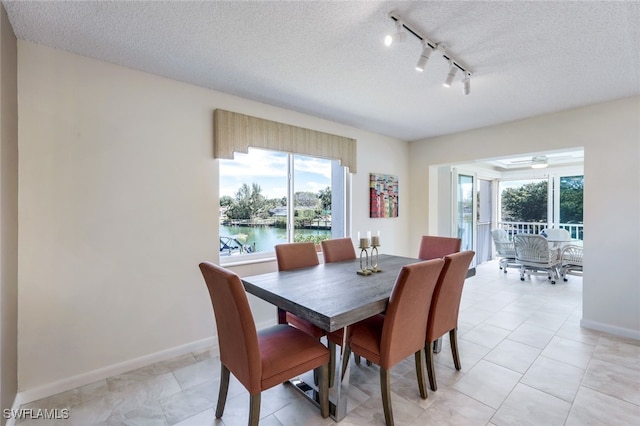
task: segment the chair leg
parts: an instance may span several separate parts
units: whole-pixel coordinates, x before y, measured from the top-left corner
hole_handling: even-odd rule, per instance
[[[435,375],[435,366],[433,350],[433,346],[431,342],[427,342],[424,349],[426,354],[426,360],[427,370],[430,387],[432,391],[437,391],[437,385]]]
[[[373,365],[372,361],[368,360],[366,360],[366,364],[367,366],[371,366]]]
[[[335,369],[336,361],[336,344],[328,340],[328,347],[330,355],[330,359],[328,367],[329,370],[328,375],[328,388],[332,388],[334,384]]]
[[[248,426],[258,426],[259,422],[260,412],[261,397],[261,393],[250,396],[250,412],[249,417]]]
[[[387,369],[380,367],[380,380],[382,399],[386,425],[389,426],[393,426],[394,424],[393,418],[391,398],[390,383],[390,373]]]
[[[423,400],[428,398],[425,379],[424,370],[424,351],[421,349],[415,353],[415,365],[418,384],[420,395]]]
[[[217,418],[221,418],[223,414],[226,402],[227,395],[228,391],[230,376],[230,372],[228,368],[223,364],[221,364],[221,374],[219,392],[218,400],[215,417]]]
[[[461,370],[461,364],[459,356],[457,337],[457,328],[453,328],[455,329],[450,330],[449,335],[450,339],[450,343],[453,359],[456,370]]]
[[[361,359],[360,355],[354,354],[354,357],[356,365],[360,365],[361,363]]]
[[[329,411],[328,384],[329,378],[328,365],[324,364],[319,369],[319,375],[320,379],[319,388],[319,399],[321,414],[323,418],[327,418],[329,415]]]

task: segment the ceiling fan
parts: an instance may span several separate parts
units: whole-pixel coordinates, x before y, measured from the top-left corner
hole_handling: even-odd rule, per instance
[[[582,159],[582,156],[568,155],[554,155],[550,156],[544,155],[537,155],[530,158],[531,159],[510,161],[510,165],[530,165],[531,168],[538,169],[546,168],[551,164],[560,163],[564,163],[568,160],[578,161]]]
[[[531,168],[546,168],[549,164],[547,156],[543,155],[539,155],[541,156],[534,156],[530,159],[524,160],[511,161],[510,163],[514,165],[519,164],[530,164]]]

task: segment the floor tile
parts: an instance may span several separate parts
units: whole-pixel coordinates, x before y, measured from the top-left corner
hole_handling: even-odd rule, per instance
[[[571,403],[574,399],[586,370],[542,356],[540,356],[532,365],[523,377],[521,383],[525,384]]]
[[[484,359],[493,363],[510,369],[519,373],[524,374],[539,355],[541,351],[537,348],[521,343],[512,340],[506,339],[493,349]]]
[[[486,361],[482,360],[453,385],[454,389],[492,408],[497,409],[519,381],[522,375],[511,370]]]
[[[617,398],[640,406],[640,390],[638,385],[640,382],[640,371],[616,364],[594,358],[590,362],[581,385]]]
[[[575,366],[584,369],[587,367],[595,348],[594,346],[575,341],[573,340],[555,336],[546,347],[542,353],[543,356]]]
[[[495,410],[488,406],[464,394],[453,389],[450,389],[443,392],[443,397],[429,407],[416,420],[409,424],[412,426],[421,426],[429,424],[447,426],[454,426],[459,425],[463,426],[486,425],[490,418],[494,414]]]
[[[621,339],[614,338],[605,336],[599,339],[593,354],[594,358],[620,365],[640,371],[640,346],[633,344],[627,343]]]
[[[553,330],[525,323],[524,323],[511,333],[508,337],[508,339],[529,345],[543,350],[555,334]]]
[[[514,389],[497,411],[491,420],[495,425],[502,426],[533,426],[544,425],[546,426],[563,425],[571,407],[570,403],[563,400],[520,383]]]
[[[566,422],[566,426],[585,426],[589,425],[598,426],[607,424],[616,425],[628,425],[637,424],[640,419],[640,406],[607,395],[586,387],[581,387],[579,390]]]
[[[492,349],[501,342],[504,338],[510,334],[510,331],[490,324],[482,323],[464,335],[464,340],[472,342]]]

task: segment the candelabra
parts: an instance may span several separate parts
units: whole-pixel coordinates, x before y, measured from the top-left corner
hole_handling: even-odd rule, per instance
[[[371,236],[370,230],[367,234],[366,238],[360,238],[360,233],[358,233],[358,237],[360,252],[360,269],[356,272],[360,275],[370,275],[370,274],[383,271],[378,266],[379,255],[378,248],[380,244],[379,230],[377,236]],[[371,254],[369,254],[369,249],[371,246]]]
[[[360,275],[369,275],[373,272],[369,268],[369,262],[370,262],[368,250],[369,246],[369,238],[359,238],[359,248],[361,249],[360,256],[360,269],[356,272]],[[363,256],[364,258],[364,266],[363,263]]]
[[[370,270],[375,273],[383,271],[378,266],[379,255],[378,248],[380,245],[380,240],[379,236],[373,236],[371,242],[371,248],[372,246],[371,255],[371,266]],[[375,256],[374,258],[374,254],[375,252]]]

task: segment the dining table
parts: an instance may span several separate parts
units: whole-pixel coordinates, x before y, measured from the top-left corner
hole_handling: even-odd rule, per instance
[[[379,272],[362,275],[357,272],[362,270],[360,259],[356,259],[285,271],[272,272],[240,278],[247,292],[279,308],[309,321],[327,332],[331,332],[343,329],[342,349],[347,345],[348,327],[371,316],[385,312],[397,276],[403,266],[422,261],[419,259],[385,254],[381,254],[377,260]],[[336,366],[334,385],[330,390],[330,415],[336,421],[340,421],[346,416],[349,387],[350,363],[346,363],[343,371],[343,350]],[[318,400],[317,390],[312,383],[307,383],[300,379],[290,381],[306,396],[317,404]],[[476,273],[473,267],[467,275],[471,276]]]

